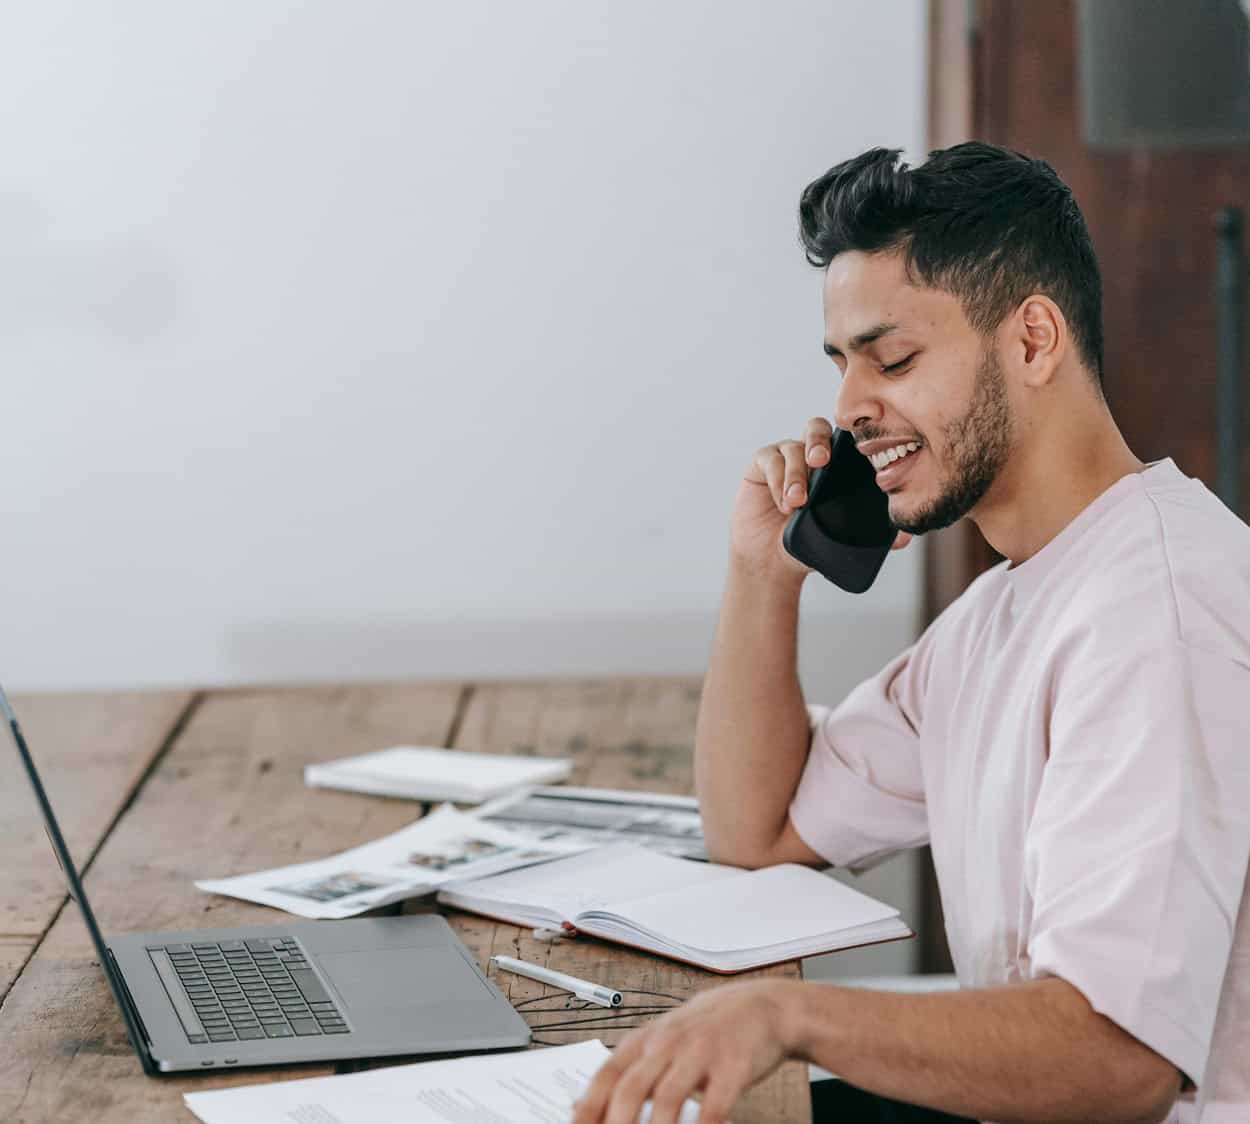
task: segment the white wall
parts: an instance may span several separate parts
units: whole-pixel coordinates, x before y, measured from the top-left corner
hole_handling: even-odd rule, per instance
[[[10,689],[409,675],[701,672],[720,594],[729,506],[749,453],[832,407],[836,372],[821,353],[820,277],[798,249],[795,212],[800,188],[831,164],[876,143],[923,153],[923,5],[921,0],[683,0],[476,2],[67,3],[5,4],[0,59],[0,359],[5,395],[0,490],[5,525],[2,672]],[[891,559],[879,587],[858,600],[814,580],[805,598],[803,673],[813,697],[839,695],[912,636],[920,551]]]

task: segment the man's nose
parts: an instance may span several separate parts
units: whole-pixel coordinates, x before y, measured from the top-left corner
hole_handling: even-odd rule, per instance
[[[870,390],[869,379],[861,366],[851,364],[843,376],[835,404],[835,419],[837,426],[841,429],[853,432],[866,424],[879,422],[882,415],[881,403]]]

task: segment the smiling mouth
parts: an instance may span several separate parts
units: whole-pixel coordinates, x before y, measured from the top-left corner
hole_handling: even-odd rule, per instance
[[[907,457],[921,448],[920,443],[912,441],[900,444],[876,454],[867,457],[875,470],[879,471]]]

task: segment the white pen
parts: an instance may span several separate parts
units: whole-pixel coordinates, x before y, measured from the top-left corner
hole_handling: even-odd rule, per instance
[[[492,956],[490,960],[504,970],[545,983],[573,993],[577,997],[605,1007],[619,1007],[623,1002],[621,993],[613,989],[507,956]]]

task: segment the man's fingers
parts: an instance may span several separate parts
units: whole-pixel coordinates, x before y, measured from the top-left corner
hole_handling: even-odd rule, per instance
[[[759,451],[756,456],[756,466],[768,487],[774,502],[778,508],[783,508],[783,491],[785,475],[785,462],[777,446],[770,446]]]
[[[807,424],[804,441],[805,457],[806,464],[812,467],[818,467],[828,463],[831,453],[831,443],[833,428],[827,419],[818,417],[810,419]]]
[[[726,1063],[713,1071],[702,1099],[697,1124],[727,1124],[729,1112],[748,1084],[748,1077],[736,1067]]]
[[[613,1091],[619,1079],[641,1052],[646,1035],[644,1031],[629,1035],[614,1050],[612,1055],[598,1070],[580,1099],[576,1103],[572,1124],[598,1124],[602,1120]]]
[[[610,1099],[604,1120],[605,1124],[636,1124],[643,1105],[671,1060],[671,1054],[669,1050],[651,1049],[633,1062],[617,1083]]]
[[[779,447],[785,464],[782,511],[790,511],[806,502],[807,496],[808,470],[804,460],[804,446],[797,441],[783,442]]]
[[[651,1098],[652,1106],[648,1124],[677,1124],[682,1107],[688,1098],[703,1085],[707,1076],[704,1062],[697,1060],[675,1061],[656,1085]]]
[[[809,469],[829,463],[833,426],[825,418],[813,418],[808,421],[803,439],[781,441],[758,450],[746,477],[748,481],[766,483],[779,510],[788,513],[807,501]]]
[[[908,545],[912,540],[914,536],[912,534],[902,531],[898,531],[894,541],[891,546],[891,550],[897,550],[902,549]]]

